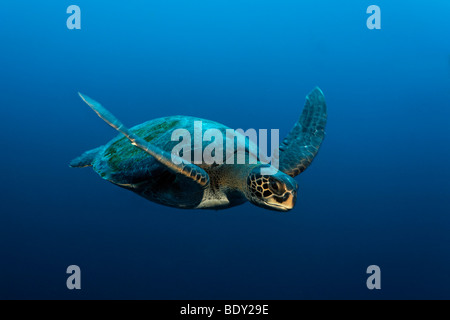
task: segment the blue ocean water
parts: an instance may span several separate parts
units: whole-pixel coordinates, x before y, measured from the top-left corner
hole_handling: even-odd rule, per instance
[[[5,0],[0,3],[0,99],[1,133],[0,299],[446,299],[450,299],[450,40],[450,1],[445,1],[295,1],[227,0],[203,1],[160,0],[123,2],[74,0],[21,2]],[[300,186],[298,205],[289,213],[276,213],[247,204],[223,211],[181,210],[160,206],[102,180],[90,169],[69,169],[68,162],[86,150],[104,144],[116,135],[77,97],[78,90],[98,100],[130,126],[161,116],[184,114],[218,121],[232,128],[277,128],[284,137],[300,114],[306,93],[318,85],[325,94],[329,111],[326,138],[311,168],[296,178]],[[77,264],[81,269],[81,290],[66,289],[66,267]],[[81,30],[68,30],[66,7],[75,4],[81,8]],[[381,8],[381,30],[368,30],[366,7],[375,4]],[[368,290],[366,268],[377,264],[381,270],[381,290]]]

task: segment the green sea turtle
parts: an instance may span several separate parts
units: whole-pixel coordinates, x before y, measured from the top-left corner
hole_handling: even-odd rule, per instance
[[[132,191],[149,200],[167,206],[190,209],[223,209],[242,204],[247,200],[260,207],[280,211],[288,211],[294,207],[297,195],[298,186],[294,178],[308,167],[317,153],[324,137],[327,114],[325,99],[320,88],[316,88],[307,95],[304,109],[299,119],[279,147],[279,171],[274,174],[262,174],[261,168],[269,166],[259,161],[255,164],[232,164],[202,163],[197,165],[176,156],[172,151],[178,142],[170,139],[174,130],[182,128],[194,134],[194,121],[202,121],[202,133],[211,128],[219,130],[226,136],[225,131],[228,127],[213,121],[184,116],[173,116],[151,120],[129,129],[125,126],[100,104],[87,96],[80,94],[81,98],[106,122],[121,133],[105,145],[88,151],[70,163],[70,167],[83,167],[90,166],[103,178],[119,186]],[[245,151],[248,155],[251,149],[247,143]],[[207,143],[203,142],[201,148],[205,148]]]

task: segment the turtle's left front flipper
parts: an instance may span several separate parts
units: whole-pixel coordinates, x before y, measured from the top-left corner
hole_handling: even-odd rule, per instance
[[[154,157],[159,162],[173,172],[181,175],[197,183],[200,187],[205,188],[209,185],[209,176],[203,169],[185,160],[176,155],[167,152],[151,144],[133,133],[126,127],[113,115],[99,103],[85,95],[79,93],[80,96],[97,114],[101,118],[111,126],[129,139],[132,144]]]
[[[305,105],[302,113],[299,119],[282,143],[279,148],[280,152],[279,167],[280,171],[294,177],[302,172],[309,166],[316,155],[325,136],[325,127],[327,119],[327,110],[324,95],[320,89],[317,87],[307,95]]]

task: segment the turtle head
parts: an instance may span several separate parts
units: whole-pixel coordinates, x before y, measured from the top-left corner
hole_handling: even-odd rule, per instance
[[[294,179],[288,175],[280,171],[272,174],[265,175],[261,173],[261,166],[260,166],[253,169],[247,177],[247,198],[251,203],[264,208],[279,211],[287,211],[293,209],[297,196],[298,185]]]

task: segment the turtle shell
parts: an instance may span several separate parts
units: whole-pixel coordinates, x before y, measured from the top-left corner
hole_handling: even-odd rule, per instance
[[[130,184],[137,183],[147,176],[151,176],[154,171],[166,170],[165,168],[151,156],[145,152],[131,144],[129,140],[121,134],[119,135],[106,144],[93,163],[94,170],[102,177],[114,183],[121,184]],[[177,129],[184,129],[190,132],[191,138],[191,159],[194,159],[195,146],[194,141],[194,121],[202,121],[202,138],[206,130],[211,129],[215,129],[220,130],[224,139],[226,139],[226,129],[230,129],[219,123],[212,121],[193,117],[181,116],[170,116],[151,120],[133,127],[129,130],[140,137],[167,152],[171,152],[176,145],[180,143],[179,140],[172,141],[172,133]],[[203,163],[198,165],[206,170],[214,164]],[[212,142],[210,141],[202,141],[202,150]],[[225,141],[224,143],[224,157],[225,155]]]

